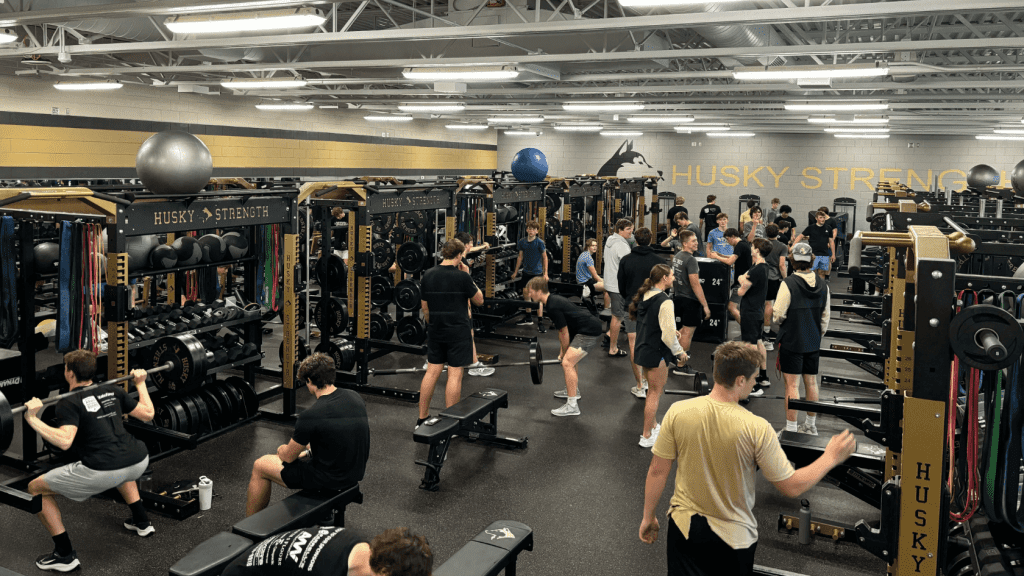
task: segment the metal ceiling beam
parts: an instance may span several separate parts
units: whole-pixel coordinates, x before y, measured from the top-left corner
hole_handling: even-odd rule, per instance
[[[485,25],[468,27],[393,29],[358,32],[259,36],[244,38],[211,38],[166,42],[134,42],[68,46],[65,50],[72,54],[105,53],[242,47],[335,44],[350,42],[390,42],[406,40],[457,40],[475,38],[595,32],[620,32],[624,30],[648,30],[710,26],[766,24],[843,20],[858,18],[885,18],[908,14],[922,15],[960,12],[963,8],[962,0],[904,0],[897,2],[872,3],[828,6],[727,11],[718,13],[669,14],[605,19],[594,19],[518,24]],[[972,0],[972,11],[1008,11],[1020,9],[1020,0]],[[56,48],[0,50],[0,56],[19,56],[35,54],[56,54]],[[69,15],[63,14],[60,19],[66,21]]]
[[[4,20],[14,19],[18,25],[56,23],[98,18],[129,18],[141,16],[158,16],[187,14],[189,8],[213,6],[225,6],[223,11],[238,10],[234,5],[250,2],[252,0],[158,0],[160,1],[134,2],[76,6],[72,1],[65,7],[46,10],[32,10],[17,12],[7,12],[2,15]],[[325,4],[327,1],[295,0],[290,2],[282,0],[282,4],[274,6],[275,9],[312,4]],[[330,0],[334,2],[343,3],[347,2],[354,3],[360,0]]]

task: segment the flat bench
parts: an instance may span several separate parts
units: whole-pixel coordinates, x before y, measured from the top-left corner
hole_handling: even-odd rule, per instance
[[[19,573],[17,573],[11,570],[1,567],[0,568],[0,576],[23,576]]]
[[[533,551],[533,529],[516,521],[497,521],[490,525],[433,572],[433,576],[496,576],[504,570],[506,576],[515,576],[518,555],[525,550]]]
[[[328,490],[302,490],[290,495],[280,502],[236,523],[232,528],[232,532],[254,541],[261,541],[273,535],[293,529],[324,523],[324,519],[333,513],[335,526],[344,526],[344,509],[350,503],[363,503],[363,497],[358,484],[340,491]]]
[[[878,445],[859,440],[855,453],[842,464],[832,469],[824,478],[832,484],[874,506],[880,508],[881,489],[884,481],[882,474],[884,467],[885,449]],[[790,460],[798,468],[812,464],[824,451],[831,437],[817,436],[788,431],[783,431],[780,437],[780,444]]]
[[[169,568],[169,576],[218,576],[228,564],[252,546],[253,541],[242,536],[228,532],[220,532],[197,546],[181,559]]]
[[[497,410],[508,407],[508,395],[505,390],[485,389],[471,395],[420,425],[413,433],[414,442],[431,445],[427,460],[417,460],[415,464],[422,465],[426,468],[420,488],[437,492],[440,480],[440,472],[446,457],[452,439],[461,436],[472,440],[514,448],[524,448],[527,444],[527,437],[497,435]],[[489,417],[487,422],[483,421],[485,416]]]

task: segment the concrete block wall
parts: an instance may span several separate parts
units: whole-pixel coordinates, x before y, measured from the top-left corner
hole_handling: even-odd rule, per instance
[[[965,173],[976,164],[989,164],[1003,173],[1003,185],[1007,185],[1014,166],[1024,159],[1024,147],[1018,142],[977,140],[972,137],[897,135],[885,140],[840,139],[824,134],[760,134],[752,138],[714,138],[703,135],[649,133],[639,137],[603,137],[593,134],[561,133],[546,129],[540,137],[498,136],[498,167],[508,171],[514,153],[525,147],[538,148],[547,155],[550,176],[588,174],[634,176],[662,173],[660,189],[684,196],[691,214],[705,204],[706,195],[716,194],[718,203],[730,216],[730,226],[738,223],[739,196],[746,194],[758,194],[766,207],[774,196],[793,207],[798,224],[806,222],[804,213],[823,205],[831,206],[835,197],[856,198],[858,229],[865,229],[866,207],[880,178],[897,179],[919,190],[931,189],[936,179],[940,188],[958,190],[966,188]]]

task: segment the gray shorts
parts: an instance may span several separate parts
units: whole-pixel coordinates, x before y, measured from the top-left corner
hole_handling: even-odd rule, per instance
[[[737,286],[732,288],[730,296],[730,302],[737,304],[740,304],[742,298],[739,294],[739,287]]]
[[[575,335],[570,343],[570,348],[580,349],[584,358],[597,343],[598,336],[591,336],[578,334]]]
[[[145,459],[137,464],[122,469],[107,471],[92,470],[79,461],[49,471],[43,477],[48,486],[56,493],[78,502],[84,501],[91,497],[116,487],[126,482],[136,480],[142,476],[149,464],[149,455]]]
[[[637,330],[637,321],[630,318],[628,314],[627,314],[623,324],[624,331],[628,334],[635,334]]]
[[[620,321],[624,321],[627,317],[626,308],[626,303],[624,297],[620,294],[616,292],[608,292],[611,303],[611,312],[613,316],[620,319]]]

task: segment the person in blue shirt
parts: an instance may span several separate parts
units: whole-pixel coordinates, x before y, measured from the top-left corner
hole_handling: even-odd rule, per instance
[[[733,247],[725,238],[725,232],[728,228],[729,216],[723,212],[717,216],[717,220],[718,227],[709,233],[707,239],[707,254],[715,252],[723,256],[731,256],[733,253]]]
[[[587,240],[585,251],[579,256],[576,266],[576,278],[577,282],[584,285],[582,296],[585,302],[589,302],[592,311],[596,310],[596,304],[594,301],[594,295],[598,292],[604,292],[604,281],[597,273],[593,256],[596,252],[598,248],[597,239],[591,238]]]
[[[526,224],[527,237],[519,239],[517,244],[518,256],[513,274],[513,279],[517,276],[522,266],[523,273],[518,283],[518,287],[523,293],[524,300],[529,300],[525,288],[530,279],[541,276],[548,281],[548,260],[545,243],[539,236],[540,225],[537,221],[531,220]],[[522,326],[534,324],[528,308],[517,324]],[[537,312],[539,327],[544,330],[540,320],[543,316],[543,305],[541,304]]]

